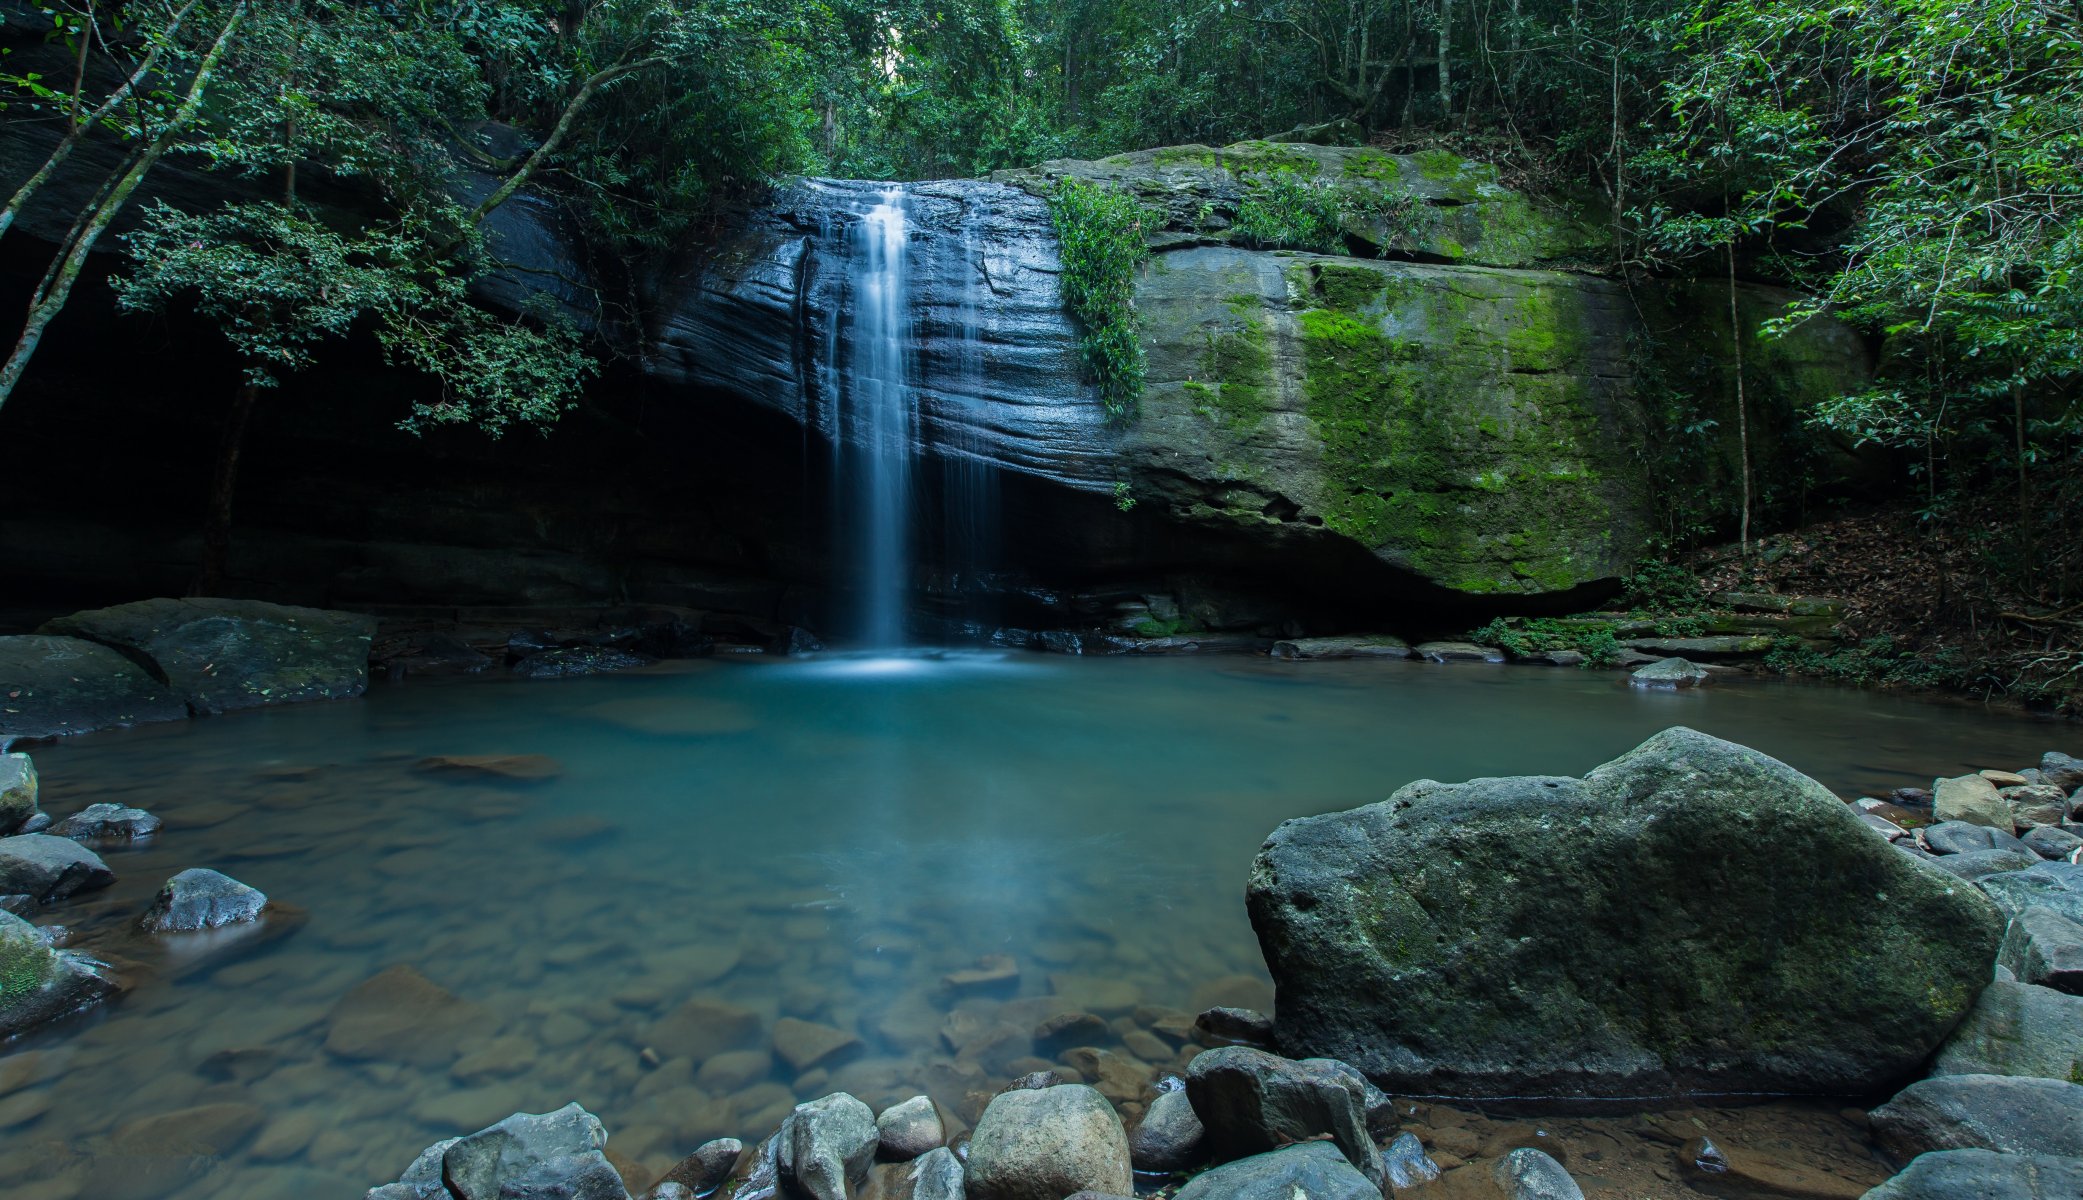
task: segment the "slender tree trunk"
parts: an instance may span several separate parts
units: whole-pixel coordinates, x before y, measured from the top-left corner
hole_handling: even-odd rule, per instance
[[[221,591],[227,574],[234,500],[238,473],[248,425],[261,388],[249,382],[239,386],[226,418],[214,467],[202,538],[203,546],[200,570],[192,595],[212,595]]]
[[[2019,539],[2022,555],[2028,571],[2032,569],[2036,542],[2029,487],[2026,422],[2023,386],[2014,382],[2011,387],[2015,437]]]
[[[171,19],[162,37],[147,54],[136,70],[94,110],[81,115],[77,110],[77,103],[68,124],[68,131],[48,157],[45,163],[24,182],[0,212],[0,236],[4,236],[33,197],[75,150],[82,139],[113,111],[130,97],[155,67],[165,46],[178,31],[180,25],[194,6],[195,0],[189,0]]]
[[[1451,101],[1451,72],[1449,55],[1450,51],[1452,16],[1452,0],[1439,0],[1439,19],[1437,37],[1437,70],[1438,92],[1442,121],[1450,120],[1452,114]]]
[[[35,297],[17,344],[0,370],[0,407],[4,407],[26,369],[50,323],[65,304],[93,248],[147,174],[167,150],[176,134],[194,118],[224,51],[228,48],[246,11],[243,0],[232,9],[210,50],[201,61],[177,111],[141,152],[90,215],[85,217],[68,246],[61,248],[45,287]]]
[[[1745,390],[1743,355],[1743,333],[1739,311],[1735,264],[1735,245],[1733,236],[1727,246],[1728,272],[1728,292],[1733,354],[1735,404],[1739,437],[1739,456],[1741,481],[1741,509],[1739,523],[1739,549],[1746,558],[1750,551],[1750,532],[1752,501],[1752,473]]]

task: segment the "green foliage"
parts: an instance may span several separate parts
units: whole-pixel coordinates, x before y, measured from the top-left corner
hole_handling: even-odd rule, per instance
[[[1348,229],[1365,230],[1377,225],[1384,231],[1378,244],[1381,255],[1414,242],[1430,212],[1421,199],[1406,190],[1387,190],[1358,183],[1323,183],[1285,172],[1264,172],[1246,176],[1244,195],[1233,223],[1234,236],[1243,244],[1264,249],[1294,249],[1341,255],[1348,252]]]
[[[1710,605],[1696,575],[1682,567],[1654,560],[1642,560],[1626,576],[1623,601],[1635,610],[1650,615],[1686,616],[1703,613]],[[1690,634],[1660,631],[1665,636],[1694,636]]]
[[[1136,507],[1137,499],[1132,493],[1131,486],[1127,481],[1117,481],[1113,486],[1112,491],[1113,501],[1116,508],[1123,513],[1130,512]]]
[[[1050,196],[1050,207],[1060,249],[1064,303],[1081,327],[1080,352],[1087,371],[1097,385],[1109,419],[1120,423],[1131,419],[1137,410],[1144,379],[1144,361],[1132,299],[1137,268],[1148,255],[1144,234],[1159,217],[1122,190],[1066,178]]]
[[[1485,626],[1470,633],[1468,639],[1479,644],[1499,647],[1515,658],[1550,652],[1574,651],[1584,656],[1581,665],[1588,668],[1613,666],[1620,662],[1625,652],[1618,642],[1614,627],[1610,622],[1545,618],[1496,618]]]
[[[1782,674],[1816,677],[1857,686],[1966,689],[1979,683],[1978,673],[1965,656],[1949,648],[1928,655],[1900,647],[1891,636],[1876,636],[1855,645],[1828,650],[1814,648],[1793,637],[1777,638],[1763,661],[1767,668]]]

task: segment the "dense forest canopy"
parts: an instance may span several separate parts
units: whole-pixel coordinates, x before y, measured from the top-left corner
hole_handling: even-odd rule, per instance
[[[136,264],[121,287],[124,304],[145,310],[196,294],[250,362],[249,385],[268,386],[357,320],[373,320],[388,354],[445,382],[448,401],[411,413],[410,422],[468,421],[491,429],[554,418],[592,368],[555,319],[495,320],[453,303],[483,264],[482,223],[523,186],[560,197],[610,260],[636,265],[697,243],[718,218],[790,172],[915,179],[1187,141],[1220,143],[1337,121],[1391,147],[1447,144],[1503,163],[1515,181],[1585,197],[1613,215],[1613,270],[1779,279],[1886,340],[1887,367],[1875,388],[1825,405],[1813,419],[1852,437],[1913,450],[1934,496],[1948,456],[2032,463],[2073,452],[2083,308],[2070,279],[2083,243],[2083,17],[2062,0],[1195,0],[646,0],[371,3],[354,0],[65,0],[41,8],[59,53],[13,73],[7,120],[47,122],[61,138],[120,137],[137,172],[168,154],[243,178],[254,198],[209,214],[155,207],[125,245]],[[308,206],[301,186],[313,179],[362,193],[366,220],[355,229]],[[66,250],[90,248],[129,193],[119,171]],[[34,311],[55,313],[81,257],[61,251]],[[505,183],[466,201],[451,183],[458,160]],[[18,346],[0,402],[27,360]]]

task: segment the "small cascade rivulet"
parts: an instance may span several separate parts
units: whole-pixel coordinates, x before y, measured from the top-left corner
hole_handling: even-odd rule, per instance
[[[914,198],[901,187],[888,187],[864,198],[852,218],[827,236],[844,251],[842,319],[826,328],[821,380],[830,419],[836,509],[834,525],[857,603],[851,636],[864,648],[888,649],[906,642],[908,604],[925,559],[936,569],[937,588],[958,594],[973,591],[997,542],[996,476],[970,423],[950,420],[923,407],[922,395],[958,396],[980,403],[990,388],[983,333],[989,301],[984,214],[965,203],[952,231],[916,228],[910,216],[913,202],[945,206],[943,197]]]

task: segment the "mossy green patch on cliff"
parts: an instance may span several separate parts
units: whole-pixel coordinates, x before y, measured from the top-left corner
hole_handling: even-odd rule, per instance
[[[1272,353],[1268,333],[1257,313],[1246,315],[1237,329],[1210,330],[1202,364],[1202,374],[1211,386],[1206,394],[1227,427],[1240,434],[1256,427],[1271,408],[1275,384]]]
[[[1189,166],[1224,170],[1240,175],[1257,172],[1317,175],[1322,169],[1314,159],[1283,144],[1258,141],[1247,141],[1220,148],[1196,145],[1163,148],[1153,153],[1152,160],[1157,167]]]

